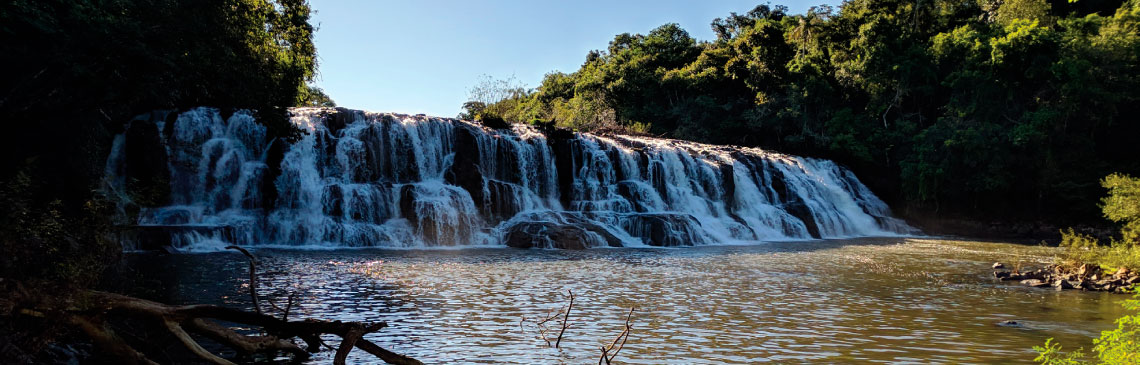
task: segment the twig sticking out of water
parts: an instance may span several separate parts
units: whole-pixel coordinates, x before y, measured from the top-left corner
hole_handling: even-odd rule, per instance
[[[249,259],[249,264],[250,290],[253,306],[257,314],[263,314],[259,304],[259,299],[257,293],[256,261],[253,255],[245,249],[235,245],[225,247],[225,249],[231,249],[239,251]]]
[[[546,318],[536,322],[535,325],[539,330],[539,334],[541,338],[545,341],[548,347],[553,347],[550,340],[544,335],[550,329],[546,327],[546,323],[547,323],[563,315],[566,311],[566,307],[564,306],[555,311],[549,314]],[[522,328],[522,321],[520,321],[520,328]]]
[[[555,348],[559,348],[560,343],[562,338],[565,331],[569,326],[569,321],[568,323],[570,313],[573,307],[574,301],[574,296],[572,291],[568,290],[568,292],[570,299],[568,306],[561,322],[561,329],[559,333],[558,337],[555,343]]]
[[[599,360],[599,365],[603,363],[609,365],[621,350],[628,339],[629,334],[631,330],[631,318],[635,308],[631,307],[626,319],[624,329],[611,343],[608,347],[604,346],[601,349],[602,354]],[[611,350],[613,354],[609,354]]]

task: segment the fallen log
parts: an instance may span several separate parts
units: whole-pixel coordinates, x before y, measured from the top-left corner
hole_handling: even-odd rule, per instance
[[[246,250],[236,247],[229,247],[241,251],[250,261],[251,295],[256,312],[247,311],[214,305],[170,305],[114,293],[90,290],[66,294],[58,298],[26,291],[20,283],[0,279],[0,316],[27,316],[45,319],[60,319],[86,336],[103,352],[118,359],[125,364],[157,364],[145,352],[137,349],[113,330],[110,320],[116,318],[138,320],[152,323],[156,328],[163,329],[190,354],[205,362],[213,364],[234,364],[229,360],[208,351],[191,334],[195,334],[232,349],[243,356],[262,354],[271,359],[282,353],[291,355],[294,362],[304,360],[328,346],[321,341],[321,335],[335,335],[342,339],[334,356],[334,364],[344,365],[351,350],[358,348],[390,364],[411,365],[422,364],[418,360],[392,352],[364,339],[365,335],[379,331],[388,325],[384,322],[371,323],[332,321],[314,319],[288,320],[294,298],[292,294],[283,310],[269,301],[270,307],[283,313],[280,319],[262,311],[258,302],[255,258]],[[260,328],[261,335],[246,335],[216,321]],[[294,339],[300,339],[306,346],[298,345]]]
[[[397,364],[421,364],[417,360],[386,350],[362,338],[367,334],[377,332],[387,326],[385,322],[370,323],[331,321],[310,319],[289,321],[268,315],[212,305],[194,305],[174,306],[122,295],[97,291],[89,291],[80,296],[80,302],[87,303],[86,308],[71,308],[64,310],[68,318],[102,348],[130,363],[153,363],[145,355],[131,347],[106,328],[103,318],[113,315],[124,315],[151,320],[161,324],[191,352],[205,361],[216,364],[231,364],[231,362],[205,350],[188,334],[196,333],[243,354],[274,354],[280,352],[291,354],[295,360],[303,360],[313,353],[320,351],[320,336],[328,334],[339,336],[342,340],[334,359],[334,364],[344,364],[348,354],[353,348],[359,348],[387,362]],[[260,327],[268,334],[261,336],[244,335],[210,320],[217,320]],[[292,342],[292,338],[299,338],[306,343],[305,349]]]

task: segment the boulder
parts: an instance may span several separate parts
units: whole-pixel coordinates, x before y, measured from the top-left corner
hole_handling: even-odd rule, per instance
[[[503,241],[508,247],[523,248],[540,248],[581,249],[606,246],[615,247],[622,247],[622,240],[602,226],[574,213],[565,213],[545,212],[522,215],[513,219],[503,231]]]
[[[619,219],[621,227],[631,235],[642,239],[643,243],[653,246],[662,246],[666,247],[689,246],[705,243],[706,239],[700,224],[693,216],[687,214],[665,213],[640,213],[628,215]]]
[[[1115,279],[1123,279],[1129,276],[1130,272],[1129,268],[1124,267],[1120,267],[1113,275],[1114,280]]]
[[[1049,284],[1041,280],[1037,279],[1026,279],[1028,280],[1023,280],[1020,282],[1021,284],[1033,287],[1039,287],[1048,286]]]
[[[523,222],[509,227],[504,236],[504,240],[507,246],[518,248],[533,248],[582,249],[606,246],[608,242],[605,236],[585,227],[558,224],[553,222]]]
[[[995,262],[992,266],[993,269],[999,269],[1004,268],[1004,264],[1003,264],[999,262]]]

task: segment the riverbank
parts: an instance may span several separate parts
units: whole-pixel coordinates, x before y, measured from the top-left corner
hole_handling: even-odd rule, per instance
[[[1116,293],[1129,293],[1134,284],[1140,282],[1140,274],[1123,267],[1110,274],[1106,274],[1098,267],[1086,263],[1079,266],[1073,267],[1058,265],[1050,265],[1043,268],[1021,272],[1017,269],[1010,271],[994,271],[994,277],[1002,281],[1017,281],[1021,284],[1032,287],[1051,287],[1057,290],[1073,289],[1078,290],[1101,291]],[[994,264],[995,268],[1001,268],[1002,264]]]
[[[934,236],[957,237],[972,239],[982,239],[1025,244],[1039,244],[1044,242],[1050,245],[1057,245],[1062,239],[1061,231],[1070,227],[1070,225],[1061,225],[1047,221],[1020,221],[986,220],[945,217],[936,217],[932,215],[916,214],[903,214],[900,218],[926,234]],[[1072,226],[1077,233],[1094,237],[1105,241],[1112,236],[1113,230],[1108,224],[1094,225],[1083,224]]]

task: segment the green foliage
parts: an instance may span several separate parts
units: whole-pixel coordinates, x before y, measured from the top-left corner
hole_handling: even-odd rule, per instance
[[[1007,25],[1018,19],[1029,20],[1038,20],[1047,23],[1051,23],[1051,18],[1049,14],[1052,8],[1046,0],[1008,0],[1002,2],[997,10],[996,21],[1000,24]]]
[[[1039,353],[1034,360],[1042,364],[1051,365],[1066,365],[1089,364],[1123,365],[1140,363],[1140,312],[1117,319],[1117,329],[1102,331],[1101,336],[1093,341],[1094,345],[1093,351],[1096,355],[1096,359],[1088,360],[1081,349],[1066,353],[1061,352],[1061,345],[1052,342],[1052,338],[1048,339],[1044,346],[1036,346],[1032,348]],[[1131,299],[1123,301],[1122,306],[1131,311],[1140,311],[1140,300]],[[1140,289],[1134,297],[1140,299]]]
[[[698,42],[675,24],[666,24],[645,34],[617,34],[605,50],[591,51],[577,72],[548,74],[536,89],[495,100],[476,99],[509,122],[548,120],[579,130],[614,130],[649,121],[652,134],[711,143],[755,146],[827,158],[851,165],[884,198],[916,210],[988,218],[1097,220],[1097,212],[1085,203],[1098,195],[1097,180],[1111,172],[1140,173],[1132,141],[1139,135],[1140,91],[1140,8],[1137,1],[1083,1],[1076,3],[1039,0],[936,0],[930,3],[890,0],[849,0],[838,9],[819,6],[803,14],[788,14],[786,8],[764,5],[711,22],[717,40]]]
[[[1106,244],[1102,244],[1093,237],[1076,233],[1071,228],[1062,232],[1062,241],[1060,245],[1064,250],[1057,262],[1061,266],[1078,267],[1085,263],[1095,265],[1106,273],[1111,273],[1121,268],[1127,268],[1131,270],[1140,270],[1140,248],[1133,244],[1115,240]]]
[[[337,106],[335,102],[321,88],[310,85],[306,85],[298,95],[298,100],[295,106],[310,107],[333,107]]]
[[[1138,228],[1140,224],[1140,179],[1114,173],[1104,178],[1101,182],[1102,186],[1108,190],[1108,196],[1102,199],[1101,207],[1105,217],[1115,222],[1122,223],[1119,239],[1114,239],[1106,245],[1102,245],[1099,241],[1092,237],[1075,233],[1071,228],[1063,232],[1061,245],[1065,250],[1059,261],[1060,265],[1078,266],[1086,263],[1096,265],[1110,273],[1122,268],[1140,272],[1140,240]]]
[[[1062,345],[1052,342],[1054,338],[1048,338],[1044,346],[1034,346],[1033,350],[1038,351],[1038,356],[1033,360],[1046,365],[1076,365],[1085,364],[1086,362],[1082,360],[1085,356],[1083,349],[1079,349],[1066,353],[1062,352]]]
[[[0,263],[0,277],[55,280],[62,284],[89,285],[118,253],[117,243],[109,237],[112,213],[97,192],[113,136],[122,131],[130,117],[158,109],[179,109],[204,105],[228,109],[255,109],[273,137],[299,137],[299,130],[288,121],[286,108],[296,105],[326,105],[332,102],[318,89],[308,87],[317,66],[309,19],[310,8],[305,0],[229,0],[207,1],[154,0],[12,0],[0,4],[0,64],[5,65],[6,76],[0,79],[0,118],[6,125],[0,140],[0,200],[6,208],[0,214],[0,244],[4,248]],[[160,173],[145,181],[129,181],[133,196],[154,204],[167,198],[168,181]]]
[[[24,168],[0,186],[0,202],[5,208],[5,214],[0,215],[0,247],[7,257],[0,261],[0,271],[9,279],[62,283],[70,285],[89,285],[94,283],[112,258],[117,257],[122,248],[108,236],[112,204],[97,196],[83,203],[82,212],[69,216],[65,215],[65,207],[59,199],[44,204],[36,202],[33,193],[35,189],[35,181]]]
[[[1140,178],[1133,178],[1129,176],[1120,174],[1111,174],[1102,181],[1102,186],[1109,190],[1109,195],[1102,199],[1102,209],[1105,217],[1112,221],[1123,224],[1121,233],[1123,244],[1132,245],[1140,244]]]

